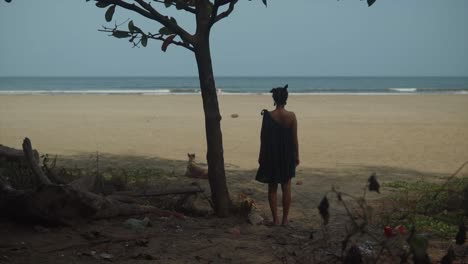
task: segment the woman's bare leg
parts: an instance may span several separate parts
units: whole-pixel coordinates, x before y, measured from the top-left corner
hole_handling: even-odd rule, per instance
[[[278,225],[279,223],[279,221],[277,213],[277,188],[278,184],[269,184],[268,187],[268,198],[271,211],[273,219],[273,223],[274,225]]]
[[[282,191],[282,196],[283,212],[282,225],[285,226],[289,224],[288,216],[290,207],[291,199],[291,180],[289,180],[289,181],[281,185]]]

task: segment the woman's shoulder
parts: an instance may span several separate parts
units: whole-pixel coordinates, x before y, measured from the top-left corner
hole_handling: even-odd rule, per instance
[[[284,117],[288,119],[292,119],[296,118],[296,116],[295,112],[286,110],[284,110],[283,115]]]

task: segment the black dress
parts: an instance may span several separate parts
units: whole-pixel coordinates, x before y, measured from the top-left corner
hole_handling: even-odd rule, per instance
[[[276,183],[278,184],[285,183],[290,179],[295,176],[295,172],[296,164],[295,165],[296,149],[292,128],[284,127],[273,119],[267,110],[262,111],[263,118],[261,132],[261,140],[259,166],[256,177],[256,180],[263,183]]]

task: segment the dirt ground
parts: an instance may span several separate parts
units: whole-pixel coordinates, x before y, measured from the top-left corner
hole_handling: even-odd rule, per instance
[[[336,199],[330,198],[330,222],[326,230],[322,226],[322,221],[316,207],[324,195],[330,191],[332,185],[349,193],[360,195],[371,172],[376,172],[381,183],[397,180],[411,181],[419,179],[436,180],[446,176],[399,168],[359,166],[345,166],[332,168],[299,168],[296,178],[292,180],[293,200],[290,217],[292,222],[289,227],[271,226],[267,224],[252,225],[243,217],[218,218],[213,216],[199,217],[188,217],[183,220],[147,215],[152,225],[139,230],[128,229],[124,223],[129,218],[117,218],[90,222],[83,226],[50,228],[41,226],[27,226],[0,219],[0,263],[124,263],[336,263],[341,241],[345,234],[346,217],[343,209],[337,205]],[[266,195],[266,186],[254,181],[255,171],[246,171],[227,164],[227,175],[231,196],[236,197],[242,193],[252,198],[256,203],[256,207],[267,223],[271,221]],[[152,179],[153,183],[161,187],[187,183],[195,180],[184,177],[184,161],[173,161],[111,156],[103,155],[101,167],[125,166],[128,162],[136,166],[151,164],[156,167],[172,170],[172,174],[162,179]],[[443,256],[451,241],[433,239],[430,245],[431,259],[438,260]],[[366,197],[382,206],[381,199],[391,193],[383,187],[381,194],[372,193]],[[396,259],[386,257],[378,263],[395,263]],[[196,180],[205,190],[209,190],[206,180]],[[75,165],[82,165],[83,158],[74,157]],[[146,216],[134,216],[140,220]],[[279,203],[279,213],[283,212]]]

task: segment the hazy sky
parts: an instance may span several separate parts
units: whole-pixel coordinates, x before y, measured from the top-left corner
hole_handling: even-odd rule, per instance
[[[374,6],[368,8],[365,1],[351,0],[269,0],[269,5],[266,9],[260,0],[240,0],[231,16],[215,25],[211,40],[215,75],[222,76],[404,76],[468,76],[468,0],[377,0]],[[197,76],[196,64],[192,53],[180,47],[170,46],[166,53],[161,52],[159,41],[150,41],[147,48],[132,48],[128,41],[106,36],[96,30],[106,23],[104,17],[105,9],[95,8],[94,3],[83,0],[15,0],[10,5],[0,0],[0,76]],[[161,27],[156,22],[149,22],[137,15],[117,9],[113,19],[120,23],[130,18],[145,31],[156,31]],[[175,11],[170,13],[191,30],[195,27],[191,15],[180,16],[183,12]]]

